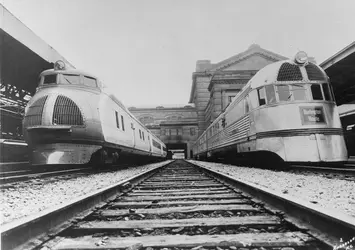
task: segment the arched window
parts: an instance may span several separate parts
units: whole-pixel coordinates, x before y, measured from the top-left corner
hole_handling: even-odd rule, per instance
[[[154,123],[154,118],[150,116],[143,116],[145,117],[140,117],[139,119],[141,123],[145,125],[148,124]]]

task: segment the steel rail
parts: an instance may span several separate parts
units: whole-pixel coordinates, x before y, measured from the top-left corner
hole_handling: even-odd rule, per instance
[[[350,165],[346,167],[343,166],[338,168],[336,167],[323,167],[317,166],[299,165],[290,165],[286,170],[286,171],[290,169],[294,170],[309,171],[315,171],[332,173],[343,174],[348,174],[355,175],[355,165]]]
[[[162,165],[146,171],[95,192],[85,195],[65,204],[48,209],[34,216],[31,216],[0,226],[2,249],[31,249],[39,245],[53,235],[67,228],[77,221],[77,220],[101,206],[100,204],[115,197],[120,193],[124,193],[128,189],[135,185],[139,182],[147,178],[163,167],[169,165],[172,161]]]
[[[269,209],[276,211],[282,211],[285,219],[291,223],[304,230],[316,238],[322,241],[332,249],[340,244],[340,239],[352,239],[355,235],[355,218],[345,215],[340,215],[336,212],[324,209],[319,206],[307,203],[303,200],[292,197],[292,196],[283,194],[279,192],[244,181],[237,179],[220,172],[214,171],[203,165],[203,163],[189,162],[190,164],[198,166],[225,183],[231,186],[231,187],[241,189],[253,197],[270,205]]]

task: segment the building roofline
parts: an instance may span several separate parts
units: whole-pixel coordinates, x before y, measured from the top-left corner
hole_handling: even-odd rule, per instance
[[[228,67],[233,64],[246,58],[254,54],[261,54],[268,57],[276,59],[276,61],[284,60],[288,59],[288,58],[270,51],[262,48],[259,45],[255,44],[251,44],[248,49],[244,51],[226,59],[214,64],[211,64],[212,67],[211,67],[207,70],[203,72],[194,72],[192,76],[192,80],[193,80],[190,93],[190,97],[189,102],[191,103],[193,99],[193,94],[195,91],[196,80],[196,76],[203,74],[204,75],[208,76],[208,74],[214,74],[212,73],[219,71],[224,69],[222,68]]]
[[[330,57],[320,64],[320,68],[321,67],[325,70],[337,63],[348,56],[353,53],[355,53],[355,41],[349,45],[344,48],[332,56]]]
[[[58,60],[62,60],[68,65],[73,68],[76,68],[71,63],[60,54],[52,47],[49,45],[41,38],[37,35],[28,27],[9,11],[4,5],[0,3],[0,13],[3,13],[0,16],[0,29],[1,29],[16,40],[23,44],[23,45],[31,50],[36,54],[48,62],[53,63]]]

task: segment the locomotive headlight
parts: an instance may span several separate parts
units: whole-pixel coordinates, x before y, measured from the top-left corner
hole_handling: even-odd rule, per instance
[[[295,58],[295,62],[299,64],[303,64],[307,62],[308,61],[308,57],[306,53],[307,52],[301,51],[300,51],[296,54]]]
[[[61,60],[59,60],[55,62],[54,66],[54,70],[65,70],[65,66],[66,67],[64,62]]]

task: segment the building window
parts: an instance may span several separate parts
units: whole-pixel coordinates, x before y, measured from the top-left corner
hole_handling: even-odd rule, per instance
[[[195,129],[196,128],[190,128],[190,135],[193,136],[194,136],[196,132]]]
[[[170,135],[177,135],[177,129],[170,129]]]
[[[182,135],[182,129],[177,129],[177,135]]]
[[[154,118],[150,116],[147,116],[139,118],[140,122],[144,124],[144,125],[149,124],[155,123],[154,122]]]
[[[234,97],[235,96],[228,96],[228,104],[231,103]]]
[[[125,131],[124,120],[123,116],[121,114],[121,116],[122,130]]]
[[[116,124],[117,128],[120,128],[119,123],[118,113],[119,112],[115,111],[116,120]]]

